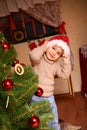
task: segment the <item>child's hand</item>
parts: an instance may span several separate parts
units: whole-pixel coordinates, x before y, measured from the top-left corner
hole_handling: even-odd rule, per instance
[[[64,62],[65,63],[69,63],[70,61],[70,54],[63,54],[62,59]]]

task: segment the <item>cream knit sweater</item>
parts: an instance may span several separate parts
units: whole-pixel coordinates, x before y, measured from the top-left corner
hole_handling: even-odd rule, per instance
[[[48,60],[45,54],[46,48],[47,50],[47,45],[45,44],[43,45],[38,47],[32,50],[29,54],[31,62],[35,72],[37,73],[39,79],[38,86],[39,87],[43,89],[43,95],[41,95],[45,97],[50,96],[54,94],[54,78],[56,74],[59,77],[66,79],[69,77],[71,70],[71,64],[70,60],[68,63],[65,63],[63,62],[62,66],[58,61],[54,62]]]

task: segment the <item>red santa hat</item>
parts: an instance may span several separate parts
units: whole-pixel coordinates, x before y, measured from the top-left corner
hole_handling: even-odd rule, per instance
[[[69,42],[69,38],[66,36],[60,36],[56,35],[58,36],[53,36],[48,42],[47,46],[49,47],[50,46],[56,45],[60,47],[64,50],[64,53],[70,54]]]

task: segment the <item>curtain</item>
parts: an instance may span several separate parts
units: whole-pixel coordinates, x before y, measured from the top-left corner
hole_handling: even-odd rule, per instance
[[[37,20],[43,23],[54,27],[58,27],[61,23],[60,16],[60,0],[0,0],[0,17],[3,17],[9,15],[13,12],[18,12],[20,8],[21,9],[25,11],[31,16]]]

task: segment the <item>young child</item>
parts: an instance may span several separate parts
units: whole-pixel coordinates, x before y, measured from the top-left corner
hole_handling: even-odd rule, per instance
[[[66,79],[68,78],[71,72],[71,68],[70,53],[70,49],[68,45],[69,41],[68,37],[66,36],[53,36],[49,41],[45,41],[45,43],[43,45],[39,46],[31,51],[29,54],[32,66],[33,66],[34,70],[37,74],[39,79],[38,87],[42,88],[43,90],[43,95],[41,97],[34,95],[32,98],[32,102],[35,102],[40,101],[44,99],[49,101],[51,105],[52,109],[52,113],[53,112],[55,116],[54,121],[49,124],[50,126],[55,127],[56,130],[60,130],[60,125],[58,123],[58,112],[57,108],[53,94],[54,94],[54,79],[56,75],[59,77]],[[60,64],[58,61],[61,57],[63,64]],[[70,129],[65,129],[68,130]],[[74,129],[77,130],[79,129]]]

